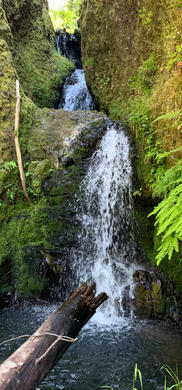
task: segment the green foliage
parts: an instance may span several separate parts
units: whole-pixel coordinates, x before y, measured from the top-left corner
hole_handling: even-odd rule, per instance
[[[50,10],[50,16],[52,20],[53,25],[55,29],[59,27],[64,28],[69,32],[73,34],[74,30],[78,28],[77,21],[79,17],[79,8],[80,0],[68,0],[66,4],[62,9],[58,10]]]
[[[174,384],[172,386],[168,387],[167,386],[167,379],[165,375],[165,377],[164,390],[170,390],[174,389],[178,390],[182,390],[182,383],[179,378],[178,371],[177,367],[176,369],[176,373],[167,365],[163,365],[161,368],[161,370],[164,370],[169,376],[173,380]]]
[[[177,119],[182,117],[182,110],[179,110],[175,111],[171,111],[163,115],[161,115],[154,120],[153,123],[154,123],[161,120],[166,120]]]
[[[35,102],[38,106],[42,108],[45,107],[54,107],[56,101],[58,100],[60,92],[60,88],[63,82],[65,76],[67,76],[74,68],[74,67],[73,63],[66,58],[65,57],[61,57],[59,53],[55,50],[54,53],[55,60],[57,63],[57,69],[54,73],[51,78],[47,80],[47,82],[42,83],[38,83],[35,87],[33,97]]]
[[[129,111],[128,120],[129,124],[134,130],[137,143],[137,147],[141,156],[141,167],[138,166],[139,171],[145,176],[145,182],[150,190],[153,191],[154,184],[166,170],[166,158],[169,154],[169,152],[164,151],[161,142],[158,138],[151,121],[151,107],[150,98],[153,86],[155,85],[155,76],[157,69],[156,61],[152,54],[150,57],[141,63],[136,74],[129,80],[129,84],[131,91],[131,95],[129,98]],[[156,121],[161,119],[159,116]]]
[[[167,385],[167,378],[165,374],[164,386],[164,390],[170,390],[174,389],[178,390],[182,390],[182,383],[179,378],[178,371],[177,367],[176,369],[176,373],[167,365],[166,364],[161,367],[161,370],[164,370],[173,381],[174,382],[169,388]],[[139,379],[140,387],[141,390],[143,390],[142,374],[140,370],[138,368],[137,363],[135,363],[134,376],[133,381],[133,385],[132,390],[138,390],[135,386],[134,388],[137,378]]]
[[[17,164],[14,160],[6,161],[5,162],[1,160],[0,163],[0,176],[1,192],[0,190],[1,197],[3,197],[8,203],[12,203],[14,200],[16,196],[18,189],[19,191],[18,184],[19,179],[18,176],[18,169]],[[0,208],[3,204],[3,199],[1,199],[0,202]]]
[[[84,67],[94,67],[95,63],[95,60],[91,57],[89,57],[84,63]]]
[[[152,11],[147,11],[145,7],[141,8],[143,9],[138,10],[139,15],[140,19],[141,17],[142,25],[147,25],[151,23],[152,21]]]
[[[181,8],[182,6],[182,0],[174,0],[173,4],[174,2],[173,6],[174,4],[174,7]]]
[[[100,389],[107,389],[114,390],[113,387],[109,386],[99,386]]]
[[[52,174],[54,170],[52,167],[51,162],[47,159],[45,159],[41,161],[36,160],[30,161],[32,162],[28,165],[28,169],[25,174],[25,175],[27,182],[27,191],[30,195],[32,197],[36,197],[34,198],[40,197],[42,189],[42,183],[43,179],[47,178]]]
[[[136,135],[138,140],[139,139],[141,143],[147,131],[147,133],[149,133],[151,129],[150,116],[150,109],[145,99],[146,98],[144,98],[140,96],[136,96],[135,98],[130,98],[129,101],[130,111],[129,120],[130,122],[136,130]]]
[[[1,159],[0,164],[0,168],[2,172],[7,173],[15,169],[17,170],[17,165],[15,161],[14,160],[3,162]]]
[[[165,114],[161,115],[154,120],[153,123],[155,123],[159,121],[162,121],[162,126],[165,130],[165,128],[169,128],[169,121],[170,123],[170,129],[176,129],[180,130],[182,125],[182,110],[178,110],[174,111],[170,111]]]
[[[150,111],[150,98],[151,90],[154,84],[154,78],[156,70],[156,64],[153,55],[141,64],[136,75],[131,79],[129,84],[133,94],[129,99],[129,122],[134,129],[138,147],[143,158],[142,171],[145,171],[145,182],[155,196],[164,198],[150,215],[156,215],[157,234],[161,239],[156,258],[157,265],[167,256],[170,261],[174,251],[179,252],[179,243],[182,239],[182,167],[181,162],[172,168],[166,171],[166,158],[171,154],[180,150],[181,147],[169,152],[164,151],[160,142],[153,128],[153,123],[161,121],[169,127],[169,121],[173,120],[171,127],[180,128],[181,124],[182,114],[182,110],[171,111],[158,117],[151,124]]]
[[[141,94],[148,95],[154,83],[154,76],[157,70],[157,67],[155,59],[153,55],[151,55],[147,60],[143,61],[142,62],[137,71],[138,72],[134,76],[129,79],[129,86],[132,90],[137,92],[137,94]]]
[[[137,74],[130,78],[129,82],[129,86],[131,90],[131,95],[129,99],[129,121],[132,126],[137,129],[137,135],[142,133],[144,135],[147,131],[147,135],[152,130],[152,126],[150,120],[150,106],[148,101],[146,97],[148,97],[152,88],[154,80],[153,78],[157,69],[155,60],[152,54],[148,59],[142,62],[138,69]],[[143,141],[143,135],[141,139]]]
[[[143,386],[142,375],[140,369],[139,370],[136,362],[135,365],[134,372],[133,383],[132,390],[137,390],[136,386],[135,388],[135,384],[137,380],[138,378],[139,380],[141,390],[143,390]]]
[[[157,227],[157,235],[161,237],[161,244],[158,249],[158,253],[156,257],[157,265],[167,256],[170,261],[174,251],[179,252],[179,241],[182,241],[182,161],[178,161],[180,162],[175,166],[166,171],[154,188],[155,195],[159,196],[163,196],[164,198],[153,211],[149,216],[156,215],[156,220],[155,224]]]
[[[173,64],[174,64],[181,60],[182,56],[182,49],[181,45],[177,44],[179,45],[176,45],[175,51],[170,54],[169,57],[167,65],[167,70],[170,70],[172,68]]]
[[[106,72],[103,72],[102,74],[102,78],[101,78],[99,73],[97,72],[95,72],[95,77],[97,81],[98,85],[101,91],[102,90],[105,89],[106,91],[110,82],[110,78]],[[107,99],[107,95],[105,98]]]
[[[141,186],[138,190],[134,191],[133,196],[135,197],[139,196],[137,197],[141,197],[142,193],[142,189]]]
[[[160,177],[160,178],[153,188],[153,193],[154,195],[159,197],[164,196],[166,197],[172,189],[174,189],[178,184],[182,183],[182,161],[180,160],[175,166],[167,170],[166,171],[164,175]]]
[[[17,163],[13,160],[8,161],[4,162],[1,159],[0,164],[0,173],[1,193],[0,208],[7,203],[11,204],[15,202],[16,198],[21,197],[22,193],[22,188],[20,182],[20,178]],[[24,165],[24,169],[27,187],[27,191],[30,195],[32,197],[36,198],[40,196],[42,187],[42,180],[50,176],[54,169],[53,169],[50,161],[45,159],[41,162],[37,160],[38,161],[32,161],[30,164],[26,163]],[[28,170],[26,169],[28,164]]]
[[[161,371],[163,371],[168,374],[168,377],[172,379],[174,383],[169,387],[167,385],[167,377],[165,374],[164,385],[164,389],[162,390],[170,390],[174,389],[178,390],[182,390],[182,383],[179,378],[178,370],[176,367],[176,373],[167,365],[166,364],[161,367]],[[135,363],[134,373],[133,380],[132,390],[138,390],[138,386],[136,389],[136,384],[138,381],[140,388],[140,390],[144,390],[143,384],[142,373],[140,369],[138,367],[137,363]],[[100,389],[107,389],[114,390],[112,386],[106,386],[108,385],[104,386],[99,386]]]

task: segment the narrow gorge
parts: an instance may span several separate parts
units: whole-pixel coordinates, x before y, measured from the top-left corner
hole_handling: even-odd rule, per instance
[[[1,91],[0,136],[1,140],[0,187],[0,337],[2,341],[20,334],[23,322],[24,333],[33,333],[42,320],[64,300],[84,281],[96,281],[97,293],[105,291],[110,298],[82,331],[76,344],[72,346],[39,387],[43,389],[90,389],[106,385],[122,390],[131,389],[135,362],[141,368],[146,390],[162,390],[163,376],[159,369],[164,363],[175,369],[176,362],[181,376],[182,316],[181,237],[181,150],[181,99],[182,85],[181,62],[181,35],[182,3],[172,0],[151,3],[146,0],[122,1],[80,0],[79,30],[73,34],[60,27],[54,32],[49,16],[47,1],[0,0],[1,35],[0,44],[2,62],[0,72]],[[30,204],[25,198],[21,186],[14,148],[14,120],[16,101],[15,81],[19,78],[21,89],[21,105],[19,137]],[[1,363],[15,346],[2,346]]]

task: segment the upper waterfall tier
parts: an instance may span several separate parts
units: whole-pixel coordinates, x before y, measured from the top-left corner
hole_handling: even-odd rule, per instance
[[[85,78],[83,70],[79,69],[76,69],[72,74],[72,75],[67,77],[64,85],[63,88],[61,100],[59,105],[58,108],[62,108],[67,111],[84,110],[94,110],[95,106],[94,102],[86,84]]]
[[[57,50],[61,55],[66,57],[72,61],[75,65],[76,68],[82,68],[81,55],[81,38],[79,34],[80,33],[70,34],[66,32],[61,29],[57,29],[56,32],[56,38],[55,36]]]

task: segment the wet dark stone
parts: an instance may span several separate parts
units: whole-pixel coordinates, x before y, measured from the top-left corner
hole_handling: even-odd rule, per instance
[[[139,283],[144,283],[144,284],[149,282],[150,281],[151,283],[152,278],[151,273],[145,270],[138,270],[133,274],[133,278],[136,283],[141,282]]]
[[[57,47],[59,50],[61,55],[65,56],[69,59],[72,60],[75,65],[76,68],[82,68],[81,55],[81,37],[78,31],[74,34],[70,34],[64,30],[60,29],[56,29],[56,43]]]
[[[130,286],[126,286],[123,293],[122,302],[125,317],[129,317],[130,313],[131,313],[131,309],[132,305],[131,299],[129,295],[130,291]]]
[[[151,272],[144,270],[138,270],[133,274],[133,278],[135,283],[133,305],[134,303],[134,313],[137,318],[156,319],[167,319],[171,320],[177,324],[182,324],[182,313],[181,311],[182,299],[176,291],[175,285],[161,272],[157,269],[158,270],[153,269]]]

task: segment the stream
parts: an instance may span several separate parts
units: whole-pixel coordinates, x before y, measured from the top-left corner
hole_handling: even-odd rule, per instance
[[[179,365],[179,373],[181,368],[182,332],[162,322],[125,320],[121,319],[120,324],[113,323],[109,325],[103,326],[99,325],[95,317],[83,328],[78,337],[78,341],[67,350],[63,357],[39,386],[40,390],[53,390],[57,389],[72,390],[95,390],[102,384],[112,385],[114,389],[125,390],[131,390],[135,363],[136,362],[141,370],[144,384],[144,390],[163,390],[164,376],[160,371],[162,364],[167,363],[175,370],[176,361]],[[18,336],[23,333],[33,333],[40,326],[42,322],[50,313],[56,309],[56,305],[52,306],[42,306],[26,304],[4,309],[0,311],[0,330],[1,340]],[[0,352],[0,360],[1,362],[15,350],[22,343],[22,339],[12,343],[1,346]],[[141,390],[138,384],[138,390]]]
[[[134,216],[132,194],[132,178],[133,174],[131,160],[132,151],[129,138],[121,123],[117,126],[114,122],[109,125],[106,133],[103,137],[97,150],[90,159],[88,171],[80,186],[75,202],[75,208],[78,220],[82,226],[82,230],[79,234],[80,247],[75,249],[73,269],[75,276],[74,287],[78,286],[83,281],[95,281],[97,285],[97,293],[104,291],[108,294],[109,299],[82,330],[78,337],[78,341],[69,348],[63,357],[51,371],[45,380],[39,385],[39,389],[46,390],[50,389],[79,390],[95,390],[102,386],[107,385],[120,390],[131,390],[135,364],[136,362],[142,373],[144,390],[164,390],[164,374],[159,370],[163,364],[168,364],[174,371],[177,363],[181,376],[182,372],[181,356],[182,346],[182,332],[166,323],[157,321],[136,320],[132,310],[133,288],[133,272],[141,267],[136,262],[136,246],[133,232]],[[15,337],[24,334],[32,334],[41,324],[48,315],[56,309],[57,305],[37,305],[24,302],[21,306],[16,305],[0,310],[0,341]],[[92,110],[95,106],[85,81],[83,70],[78,69],[66,79],[59,107],[65,110]],[[21,344],[22,340],[0,346],[0,363],[12,353]],[[129,310],[123,302],[123,297],[127,290],[128,301],[132,302]],[[139,390],[139,382],[135,386]]]

